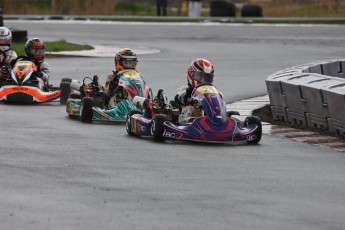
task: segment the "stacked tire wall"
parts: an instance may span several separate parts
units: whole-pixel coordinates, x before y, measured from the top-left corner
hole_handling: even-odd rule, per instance
[[[326,130],[326,129],[341,136],[345,136],[345,59],[332,60],[316,62],[293,67],[279,71],[269,76],[266,80],[266,84],[269,96],[273,118],[276,120],[287,121],[296,124]]]
[[[213,17],[235,17],[236,15],[236,11],[235,4],[230,2],[224,1],[215,0],[210,2],[210,16]]]
[[[249,5],[244,5],[241,9],[241,16],[244,17],[263,17],[263,10],[261,6],[257,5],[247,4]]]

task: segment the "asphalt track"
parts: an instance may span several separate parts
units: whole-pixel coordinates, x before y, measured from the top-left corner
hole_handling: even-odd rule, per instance
[[[345,180],[345,153],[268,135],[264,135],[259,145],[229,145],[199,144],[175,141],[158,144],[147,139],[128,137],[123,124],[86,124],[67,118],[64,106],[56,102],[34,106],[0,105],[1,114],[0,181],[0,229],[344,229],[345,202],[344,198]],[[110,46],[155,49],[161,52],[139,56],[138,68],[147,82],[156,93],[159,88],[164,88],[169,97],[173,96],[177,87],[185,83],[186,68],[193,58],[202,57],[210,59],[216,66],[215,84],[223,91],[227,102],[266,94],[265,80],[268,75],[283,68],[320,60],[341,58],[344,53],[345,31],[343,26],[279,26],[202,23],[198,24],[116,23],[45,21],[5,21],[6,26],[28,29],[30,37],[37,36],[47,41],[62,39],[73,42]],[[57,85],[63,76],[78,79],[98,74],[102,80],[113,67],[113,59],[108,57],[102,58],[63,57],[47,59],[52,69],[51,83]]]

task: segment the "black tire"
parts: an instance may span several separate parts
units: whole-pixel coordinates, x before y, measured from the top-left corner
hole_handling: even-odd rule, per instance
[[[93,98],[89,97],[84,97],[83,99],[82,97],[81,106],[82,106],[81,110],[81,114],[80,118],[82,122],[87,123],[91,123],[92,121],[93,114],[92,107],[94,106],[94,102]]]
[[[60,85],[60,91],[61,89],[60,98],[60,104],[61,104],[65,105],[67,102],[67,100],[69,96],[71,91],[70,84],[71,83],[65,82],[61,82]]]
[[[225,1],[211,1],[210,4],[210,16],[213,17],[235,17],[236,15],[236,11],[235,4]]]
[[[69,96],[69,98],[74,99],[80,99],[81,95],[78,93],[71,93]]]
[[[227,111],[226,113],[227,117],[231,117],[233,115],[239,115],[241,114],[237,111]]]
[[[158,142],[162,142],[166,139],[163,135],[164,131],[164,122],[168,120],[167,119],[166,115],[162,114],[156,114],[153,119],[152,121],[151,128],[151,134],[153,138],[153,141]]]
[[[256,116],[250,116],[246,118],[244,122],[244,126],[246,127],[253,124],[258,126],[255,132],[257,138],[254,140],[247,141],[247,143],[252,144],[258,144],[256,143],[260,142],[262,135],[262,124],[260,118]]]
[[[61,82],[67,82],[71,83],[72,81],[72,79],[70,78],[62,78]]]
[[[133,110],[129,111],[129,112],[126,117],[126,130],[129,136],[132,136],[136,134],[131,131],[132,130],[132,126],[131,119],[130,119],[132,115],[137,114],[141,114],[141,112],[136,110]]]
[[[241,10],[241,16],[244,17],[263,17],[263,10],[261,6],[257,5],[253,5],[247,4],[249,5],[244,5]]]
[[[12,42],[26,42],[28,39],[28,34],[27,30],[22,30],[14,28],[9,28],[12,34]]]

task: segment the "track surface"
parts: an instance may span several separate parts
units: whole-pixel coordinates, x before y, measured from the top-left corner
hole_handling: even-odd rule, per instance
[[[343,229],[345,210],[344,190],[345,186],[345,153],[264,134],[260,145],[216,145],[169,141],[160,145],[143,138],[134,138],[127,136],[124,124],[86,124],[67,118],[64,107],[54,102],[45,105],[31,106],[1,105],[0,158],[0,217],[1,229]],[[314,61],[344,57],[343,46],[345,39],[345,29],[340,26],[282,26],[211,24],[179,24],[109,23],[81,22],[75,23],[35,21],[5,21],[6,26],[28,29],[30,37],[38,36],[45,41],[63,39],[73,42],[123,47],[160,49],[160,53],[139,56],[138,69],[155,93],[160,88],[164,89],[169,97],[173,96],[177,87],[184,84],[187,66],[193,58],[202,57],[210,59],[216,66],[215,83],[225,95],[227,102],[266,94],[265,80],[268,75],[283,68]],[[113,58],[74,58],[48,58],[52,71],[52,83],[57,85],[63,76],[78,79],[98,74],[102,80],[113,68]]]

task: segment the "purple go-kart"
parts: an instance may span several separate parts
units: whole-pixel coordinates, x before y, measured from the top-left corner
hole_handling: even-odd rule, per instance
[[[126,121],[126,127],[128,135],[148,136],[152,136],[153,140],[158,142],[162,142],[166,139],[172,139],[193,141],[223,143],[231,143],[246,142],[250,144],[256,144],[261,140],[262,132],[262,124],[260,118],[256,116],[241,116],[237,111],[226,111],[226,105],[219,92],[212,84],[201,84],[194,89],[192,93],[192,98],[194,109],[193,114],[197,113],[197,117],[191,117],[185,125],[178,124],[176,112],[176,108],[167,102],[166,98],[163,93],[159,91],[158,95],[153,101],[145,100],[140,103],[145,106],[144,112],[132,111],[128,114]],[[160,98],[160,100],[155,99]]]

